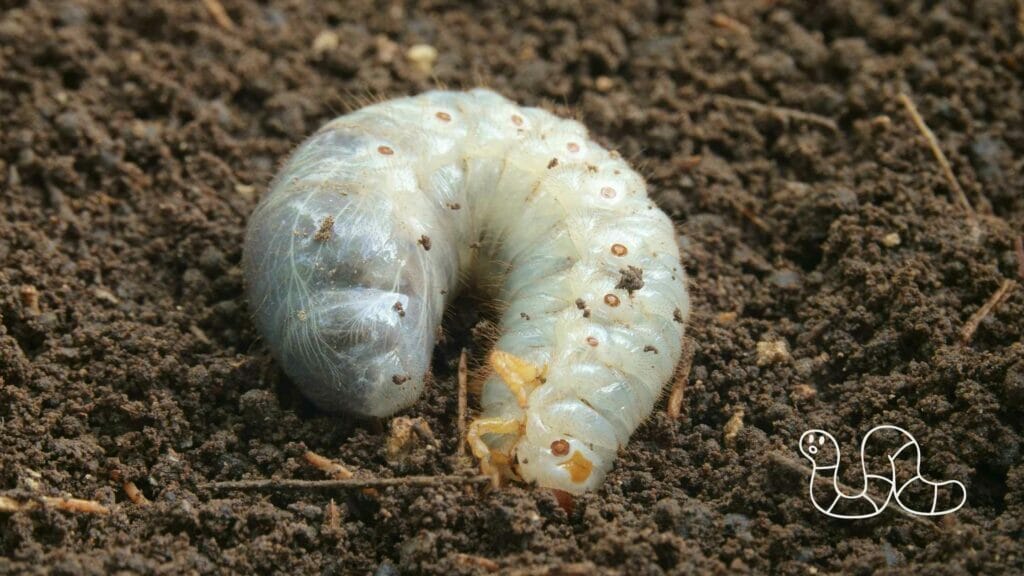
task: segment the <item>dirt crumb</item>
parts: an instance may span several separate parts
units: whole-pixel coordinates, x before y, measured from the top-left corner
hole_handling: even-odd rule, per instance
[[[314,235],[314,240],[321,242],[325,242],[331,238],[333,233],[334,217],[329,215],[328,214],[322,221],[317,231]]]
[[[1024,437],[1024,169],[1024,49],[1018,0],[802,2],[794,1],[441,3],[214,0],[167,2],[7,2],[0,16],[0,496],[0,560],[3,573],[480,574],[819,574],[1024,573],[1024,473],[1020,455]],[[676,228],[691,301],[688,309],[665,309],[665,335],[685,329],[684,357],[666,400],[633,434],[601,489],[571,500],[517,483],[499,489],[438,485],[335,493],[307,491],[210,493],[202,484],[245,479],[326,479],[341,461],[357,475],[377,477],[474,475],[479,471],[457,430],[479,414],[488,351],[504,336],[500,302],[482,301],[470,282],[446,316],[422,397],[395,418],[363,421],[317,410],[284,374],[252,320],[241,263],[249,216],[299,142],[339,115],[387,97],[487,85],[515,101],[581,120],[591,138],[610,149],[608,163],[569,161],[585,140],[553,143],[534,169],[581,178],[595,203],[637,198],[639,210],[662,208]],[[855,487],[857,444],[871,426],[898,423],[920,440],[926,478],[965,482],[969,504],[941,521],[917,521],[888,510],[873,520],[832,522],[814,509],[806,494],[810,463],[795,449],[803,431],[826,429],[842,446],[844,483]],[[635,305],[664,301],[653,289],[663,254],[624,218],[593,239],[580,218],[578,230],[610,264],[611,281],[576,286],[580,300],[549,303],[585,329],[572,337],[592,357],[620,352],[602,319],[629,291]],[[280,320],[296,329],[324,329],[323,352],[364,337],[367,327],[349,317],[325,318],[306,304]],[[317,216],[279,224],[288,240],[338,243],[342,219]],[[655,365],[676,352],[652,333],[635,351],[639,361]],[[377,311],[388,322],[417,315],[419,304],[388,296]],[[393,142],[372,141],[366,147],[376,160],[403,162],[414,156]],[[455,130],[467,120],[448,108],[423,112],[430,126]],[[467,218],[474,197],[452,196],[435,211],[445,218]],[[621,174],[620,161],[643,174],[647,191],[604,181]],[[411,374],[398,367],[371,374],[392,381],[397,396],[413,385]],[[473,231],[472,255],[484,259],[503,240]],[[528,117],[510,110],[500,124],[517,138],[528,134]],[[432,258],[441,253],[441,231],[408,243]],[[509,325],[544,334],[539,306]],[[329,267],[340,277],[372,271],[372,260]],[[466,404],[459,418],[458,365],[464,348]],[[368,197],[346,186],[332,194],[339,206]],[[325,468],[310,465],[307,454],[330,454]],[[405,443],[388,452],[399,423]]]
[[[628,293],[631,297],[635,291],[642,289],[644,285],[643,274],[643,269],[630,265],[626,269],[619,269],[620,277],[615,289],[626,289]]]
[[[787,361],[791,358],[788,345],[785,340],[772,340],[768,341],[761,341],[756,344],[757,356],[757,366],[765,366],[775,364]]]

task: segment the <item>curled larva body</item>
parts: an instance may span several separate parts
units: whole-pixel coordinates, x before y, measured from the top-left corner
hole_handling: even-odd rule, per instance
[[[648,416],[680,357],[688,300],[673,224],[647,197],[644,181],[618,156],[590,140],[584,126],[535,108],[521,107],[490,91],[475,90],[466,93],[437,91],[376,104],[331,121],[298,148],[250,219],[244,262],[250,301],[258,326],[284,370],[313,401],[327,410],[384,417],[412,404],[420,394],[443,311],[463,279],[472,276],[506,307],[482,392],[482,415],[470,426],[469,441],[485,472],[576,493],[597,487],[634,430]]]

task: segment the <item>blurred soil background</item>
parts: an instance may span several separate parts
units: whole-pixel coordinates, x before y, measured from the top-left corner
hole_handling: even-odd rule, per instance
[[[1024,428],[1024,249],[1024,5],[1012,0],[795,0],[415,3],[207,0],[160,2],[0,0],[0,493],[23,512],[0,512],[0,573],[135,573],[524,574],[674,573],[885,574],[1021,573],[1024,568]],[[579,499],[569,514],[548,493],[519,485],[496,491],[447,484],[360,492],[213,492],[204,482],[259,478],[326,478],[304,456],[309,449],[366,477],[468,473],[457,452],[455,368],[462,345],[479,359],[484,351],[471,330],[480,319],[470,303],[455,315],[435,356],[435,380],[423,400],[403,415],[429,425],[397,456],[388,453],[389,422],[355,422],[315,411],[279,372],[249,320],[239,265],[246,219],[288,152],[324,121],[368,102],[439,87],[487,86],[517,100],[581,118],[599,141],[618,150],[646,174],[653,197],[679,224],[695,304],[689,332],[694,352],[678,419],[668,417],[664,401],[623,452],[602,490]],[[965,482],[969,503],[955,515],[924,521],[890,510],[871,520],[835,521],[814,510],[807,496],[807,466],[795,446],[807,428],[829,429],[851,459],[864,432],[881,423],[900,425],[921,441],[926,476]],[[108,514],[59,510],[41,499],[61,495],[97,501]],[[934,132],[958,186],[942,170],[906,103]]]

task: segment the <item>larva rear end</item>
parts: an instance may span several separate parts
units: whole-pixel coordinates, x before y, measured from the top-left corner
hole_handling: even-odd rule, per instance
[[[366,173],[382,169],[381,186],[388,186],[391,172],[386,166],[389,149],[357,131],[333,127],[314,135],[296,151],[250,220],[244,255],[248,294],[257,325],[282,368],[313,402],[324,410],[366,416],[385,416],[412,404],[421,393],[433,343],[434,329],[445,306],[442,296],[426,290],[444,270],[428,269],[426,259],[410,257],[423,249],[402,229],[401,206],[395,196],[368,191]]]

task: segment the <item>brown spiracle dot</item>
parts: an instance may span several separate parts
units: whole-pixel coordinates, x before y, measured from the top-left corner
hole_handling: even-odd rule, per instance
[[[597,339],[596,338],[592,336],[588,336],[585,340],[588,345],[592,347],[597,347],[599,343]]]
[[[614,294],[609,293],[604,296],[604,302],[609,306],[613,307],[617,307],[620,303],[619,297]]]
[[[622,244],[616,243],[611,246],[611,251],[613,255],[620,257],[624,256],[629,253],[627,247]]]
[[[550,448],[553,455],[558,457],[564,456],[568,454],[570,450],[570,445],[565,439],[559,439],[552,442]]]
[[[448,122],[451,121],[451,115],[446,112],[441,111],[437,111],[435,115],[438,119],[444,122]]]
[[[380,145],[377,150],[380,154],[385,155],[392,155],[394,154],[394,150],[392,148],[385,145]]]
[[[570,153],[578,153],[580,150],[580,145],[574,142],[570,142],[567,144],[567,148]]]
[[[510,117],[514,125],[519,126],[523,126],[524,122],[523,118],[518,115],[514,114]]]
[[[615,198],[617,193],[614,188],[606,186],[606,187],[601,188],[600,193],[603,198],[607,199],[611,199]]]

